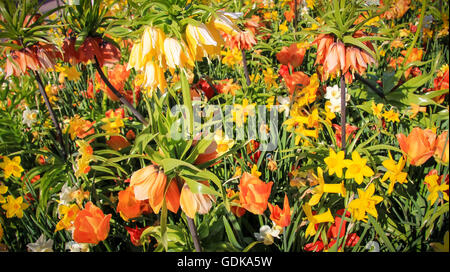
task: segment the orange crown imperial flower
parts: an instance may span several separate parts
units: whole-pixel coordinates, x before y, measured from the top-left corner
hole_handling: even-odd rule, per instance
[[[158,166],[154,165],[150,165],[139,170],[133,173],[130,180],[130,186],[134,186],[135,199],[140,200],[148,200],[151,207],[155,213],[159,213],[163,203],[165,190],[166,189],[167,177],[162,169]],[[178,192],[178,188],[172,187],[177,185],[172,181],[169,185],[168,190],[170,192],[168,196],[166,196],[167,200],[168,208],[174,212],[179,209],[177,203],[174,199]]]
[[[62,46],[62,49],[64,53],[64,62],[69,62],[73,64],[83,63],[85,64],[97,58],[100,66],[101,67],[106,64],[111,64],[115,63],[119,61],[121,56],[120,50],[112,44],[98,37],[87,37],[84,41],[82,45],[76,51],[75,46],[76,38],[70,38],[65,40]]]
[[[203,214],[208,213],[212,206],[212,202],[216,200],[212,195],[208,194],[197,193],[193,193],[189,187],[185,182],[181,191],[180,200],[180,205],[184,213],[190,218],[195,218],[196,213]],[[202,184],[209,186],[208,181],[203,181]]]

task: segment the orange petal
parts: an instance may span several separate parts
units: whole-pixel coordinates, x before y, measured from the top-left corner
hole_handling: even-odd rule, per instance
[[[191,218],[195,218],[196,213],[198,208],[197,203],[194,198],[194,196],[187,184],[184,184],[181,192],[180,199],[180,204],[181,208],[186,215]]]
[[[169,184],[166,194],[166,201],[168,210],[172,211],[173,213],[177,213],[180,206],[180,193],[176,182],[174,178]]]

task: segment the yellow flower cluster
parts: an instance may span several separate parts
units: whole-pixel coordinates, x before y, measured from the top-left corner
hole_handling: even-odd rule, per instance
[[[12,160],[4,155],[3,160],[3,161],[4,162],[0,163],[0,168],[4,170],[4,178],[7,179],[12,175],[20,179],[21,175],[21,174],[24,170],[20,164],[21,160],[20,156],[15,156]]]
[[[239,30],[232,20],[233,15],[220,11],[207,23],[201,23],[198,25],[187,24],[185,31],[185,39],[181,38],[167,37],[163,30],[154,26],[150,26],[146,27],[140,40],[134,43],[130,55],[128,63],[128,70],[132,68],[144,74],[143,82],[143,86],[153,89],[158,88],[163,92],[167,86],[167,82],[164,73],[168,69],[173,75],[177,68],[191,70],[195,61],[199,61],[206,57],[214,57],[220,55],[220,47],[224,42],[220,35],[220,31],[233,35],[239,32]]]
[[[89,143],[83,140],[79,140],[75,142],[79,148],[78,153],[79,151],[79,155],[77,158],[75,166],[74,164],[75,176],[79,177],[89,172],[91,168],[89,164],[93,159],[93,150]]]

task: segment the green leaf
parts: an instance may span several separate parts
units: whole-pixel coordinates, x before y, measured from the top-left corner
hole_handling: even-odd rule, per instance
[[[162,165],[166,174],[181,166],[184,166],[193,170],[197,172],[200,172],[201,170],[193,165],[184,161],[183,161],[176,159],[170,158],[166,158],[162,160],[160,164]]]
[[[395,76],[395,71],[385,71],[382,76],[383,92],[385,94],[389,93],[395,86],[398,80]]]
[[[343,43],[348,44],[350,44],[360,48],[364,50],[369,54],[375,59],[376,59],[376,57],[375,52],[374,52],[362,42],[361,42],[359,38],[355,38],[351,36],[348,35],[343,37]]]
[[[184,179],[192,193],[201,194],[208,194],[212,195],[221,196],[218,192],[211,187],[207,186],[200,182],[194,179],[194,177],[190,176],[182,171],[179,176]]]
[[[390,252],[394,252],[396,251],[394,247],[392,245],[389,239],[382,228],[374,218],[370,215],[368,215],[369,219],[369,222],[373,225],[376,232],[380,237],[382,242],[387,246]]]
[[[240,250],[242,247],[238,242],[228,221],[225,216],[222,217],[224,224],[225,229],[227,236],[227,237],[229,241],[233,246],[234,247]]]
[[[203,138],[199,141],[197,143],[193,148],[188,156],[185,160],[190,163],[194,163],[197,158],[199,155],[204,153],[206,149],[210,146],[213,140],[209,139],[206,137],[204,138]]]

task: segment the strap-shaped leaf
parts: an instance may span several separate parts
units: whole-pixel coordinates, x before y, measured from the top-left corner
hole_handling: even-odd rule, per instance
[[[189,174],[182,171],[182,173],[180,173],[180,176],[187,184],[192,193],[201,194],[206,194],[218,196],[221,196],[218,192],[211,187],[204,184],[194,179],[197,177],[192,176]]]
[[[202,170],[189,163],[176,159],[170,158],[166,158],[161,161],[161,165],[164,169],[164,171],[166,174],[171,171],[181,166],[183,166],[193,170],[197,172],[199,172]]]
[[[376,59],[376,57],[375,52],[374,52],[362,42],[361,42],[359,38],[355,38],[351,36],[347,35],[348,36],[344,36],[342,41],[346,44],[350,44],[360,48],[364,50],[368,53],[375,59]]]

